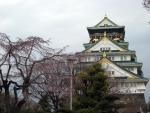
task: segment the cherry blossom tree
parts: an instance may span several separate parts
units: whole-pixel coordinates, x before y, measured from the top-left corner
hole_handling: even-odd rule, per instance
[[[5,107],[7,113],[19,113],[20,110],[22,106],[26,103],[29,98],[31,92],[30,91],[30,87],[34,82],[37,79],[42,76],[45,75],[44,71],[38,71],[36,70],[41,70],[46,67],[43,67],[48,60],[50,60],[50,61],[54,58],[55,58],[60,55],[63,49],[58,50],[52,49],[49,45],[49,41],[43,39],[39,37],[29,37],[23,40],[24,39],[19,39],[16,41],[11,41],[9,37],[5,34],[4,33],[0,33],[0,93],[4,93],[4,97]],[[50,69],[52,67],[49,67],[49,71]],[[13,99],[10,98],[13,97]]]
[[[71,101],[72,97],[72,76],[74,75],[73,71],[75,64],[76,59],[75,59],[74,55],[62,55],[54,57],[50,60],[46,60],[44,64],[39,65],[39,71],[43,71],[44,75],[40,78],[35,80],[34,83],[36,83],[32,85],[33,98],[39,99],[40,100],[39,104],[40,103],[43,109],[47,112],[57,112],[62,109],[69,109],[69,105],[72,100]]]

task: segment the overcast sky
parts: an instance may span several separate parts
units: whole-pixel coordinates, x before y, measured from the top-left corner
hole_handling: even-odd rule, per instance
[[[150,21],[150,13],[143,8],[142,4],[142,0],[0,0],[0,32],[6,33],[8,35],[13,39],[17,37],[24,38],[30,36],[38,36],[42,37],[46,39],[51,39],[52,47],[57,48],[61,48],[69,44],[68,52],[75,52],[83,50],[82,44],[88,42],[89,38],[88,33],[86,27],[88,26],[92,26],[98,23],[103,18],[106,13],[109,18],[115,22],[120,25],[126,25],[126,41],[129,41],[130,48],[137,51],[138,61],[143,62],[143,66],[144,76],[150,78],[150,24],[147,23]]]

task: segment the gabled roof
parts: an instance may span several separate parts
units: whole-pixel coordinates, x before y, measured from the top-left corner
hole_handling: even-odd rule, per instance
[[[129,78],[132,79],[130,78],[135,79],[141,79],[142,81],[142,78],[141,78],[137,75],[121,67],[114,62],[110,60],[106,57],[104,57],[97,62],[102,64],[103,63],[108,63],[114,65],[113,68],[115,65],[118,69],[119,67],[119,70],[125,72],[123,73],[127,73],[126,76],[129,80]],[[127,77],[127,75],[128,75],[128,76]]]
[[[109,38],[108,39],[105,35],[103,38],[98,41],[94,44],[89,47],[82,52],[86,52],[90,49],[95,46],[100,42],[103,40],[105,40],[105,39],[111,42],[122,50],[125,51],[129,51],[127,49],[122,47],[115,42]]]
[[[99,23],[92,27],[87,27],[88,30],[90,30],[94,29],[92,30],[97,29],[110,29],[111,27],[111,29],[115,28],[113,29],[119,28],[123,28],[123,30],[125,26],[120,26],[115,23],[106,16],[99,22]]]
[[[106,16],[99,22],[99,23],[94,26],[95,27],[108,26],[116,26],[117,28],[118,25],[112,21]]]

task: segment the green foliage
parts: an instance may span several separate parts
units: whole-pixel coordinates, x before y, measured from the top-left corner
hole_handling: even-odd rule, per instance
[[[77,76],[76,83],[75,91],[76,91],[74,102],[74,105],[73,103],[75,113],[109,113],[116,112],[117,106],[115,103],[116,99],[117,100],[119,99],[117,97],[108,95],[108,87],[107,76],[99,63],[97,63],[83,72],[82,72]]]
[[[73,112],[67,109],[61,109],[56,113],[73,113]]]
[[[24,109],[26,110],[22,110],[21,113],[35,113],[33,110],[29,109]]]

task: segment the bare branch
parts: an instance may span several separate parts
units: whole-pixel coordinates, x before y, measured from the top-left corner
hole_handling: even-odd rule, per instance
[[[149,11],[150,9],[150,0],[143,0],[143,4],[145,8]]]

